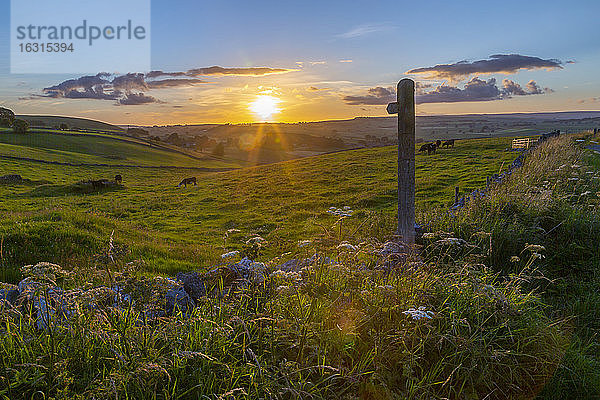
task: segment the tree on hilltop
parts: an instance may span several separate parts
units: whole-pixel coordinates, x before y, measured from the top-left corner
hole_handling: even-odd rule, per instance
[[[19,119],[14,120],[14,121],[12,126],[15,133],[19,133],[23,134],[27,132],[29,128],[29,124],[27,121]]]
[[[14,112],[6,108],[1,108],[0,106],[0,126],[5,127],[11,127],[13,124],[15,120],[15,116]]]

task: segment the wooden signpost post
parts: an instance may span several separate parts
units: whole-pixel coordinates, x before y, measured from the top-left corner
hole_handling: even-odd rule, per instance
[[[390,114],[398,114],[398,234],[403,242],[412,246],[415,241],[415,84],[413,80],[409,79],[403,79],[398,83],[397,90],[397,102],[388,104],[387,111]]]

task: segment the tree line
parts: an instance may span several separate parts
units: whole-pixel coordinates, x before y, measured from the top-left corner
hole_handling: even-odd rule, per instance
[[[26,121],[21,119],[17,119],[13,111],[9,109],[0,107],[0,127],[12,128],[15,133],[20,133],[25,134],[29,129],[29,123]]]

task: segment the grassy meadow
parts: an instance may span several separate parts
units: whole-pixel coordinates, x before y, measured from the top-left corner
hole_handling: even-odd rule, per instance
[[[326,212],[331,207],[350,206],[355,212],[355,216],[343,222],[348,227],[361,228],[353,234],[364,237],[373,234],[391,233],[396,204],[396,149],[391,147],[350,151],[219,173],[169,168],[74,167],[4,159],[0,165],[0,175],[18,174],[27,179],[50,182],[44,185],[0,186],[1,210],[5,216],[0,223],[0,234],[5,242],[1,262],[10,272],[25,264],[51,260],[66,265],[89,262],[91,255],[102,250],[113,230],[116,243],[126,248],[130,260],[143,259],[150,272],[173,273],[180,270],[201,269],[219,262],[221,253],[244,248],[244,239],[254,234],[262,235],[271,244],[263,249],[266,259],[294,249],[298,241],[312,238],[330,228],[338,220]],[[485,185],[485,177],[502,170],[516,157],[517,153],[504,151],[511,145],[509,138],[458,141],[455,149],[442,149],[432,156],[417,155],[417,204],[420,212],[453,203],[455,186],[466,192]],[[59,157],[51,152],[68,148],[73,161],[82,163],[100,158],[98,154],[123,156],[127,160],[104,160],[105,163],[155,163],[159,165],[192,165],[180,155],[156,150],[161,156],[154,158],[153,152],[130,144],[108,139],[81,143],[78,138],[50,135],[47,143],[43,137],[18,137],[0,135],[0,143],[20,144],[17,155],[27,151],[44,153],[39,157]],[[124,189],[109,192],[79,193],[73,185],[78,181],[114,177],[117,173],[123,175]],[[196,175],[199,186],[184,188],[176,187],[183,177]],[[223,241],[224,232],[233,228],[241,230],[236,240]],[[224,166],[210,159],[205,166]]]
[[[548,141],[531,152],[523,166],[484,197],[451,214],[447,211],[456,185],[466,192],[484,185],[486,176],[503,170],[518,154],[505,151],[511,139],[482,139],[457,142],[457,146],[431,156],[417,155],[417,216],[428,232],[419,244],[419,253],[386,269],[382,243],[391,237],[395,223],[395,152],[393,147],[351,151],[220,173],[197,173],[198,186],[178,189],[175,184],[192,172],[178,169],[70,167],[3,160],[0,175],[17,173],[28,179],[49,181],[0,187],[2,282],[33,275],[32,269],[19,267],[40,261],[58,262],[64,269],[52,271],[52,284],[91,292],[99,306],[91,308],[84,298],[67,325],[38,330],[28,313],[13,308],[0,313],[0,396],[4,398],[277,399],[597,399],[600,395],[599,293],[600,239],[600,157],[584,148],[591,135],[570,135]],[[265,263],[263,279],[253,280],[240,292],[202,298],[191,313],[160,317],[145,324],[147,299],[165,298],[158,272],[166,275],[225,263],[219,256],[234,249]],[[103,307],[101,285],[129,287],[134,301],[123,307]],[[77,181],[107,177],[122,173],[125,187],[103,192],[78,190]],[[289,259],[309,257],[317,252],[333,259],[316,258],[298,271],[277,271],[278,264]],[[342,220],[326,212],[331,207],[349,206],[355,214]],[[267,242],[259,249],[246,243],[258,234]],[[298,247],[299,240],[312,240],[306,247]]]

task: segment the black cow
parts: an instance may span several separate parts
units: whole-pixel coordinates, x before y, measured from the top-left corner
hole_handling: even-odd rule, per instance
[[[122,176],[119,174],[117,174],[114,179],[116,184],[122,184]]]
[[[442,141],[440,140],[438,140],[435,142],[436,148],[441,148],[442,144]]]
[[[186,188],[188,184],[194,184],[195,187],[197,184],[197,182],[196,177],[189,177],[191,178],[186,178],[182,180],[178,186],[180,186],[184,185]]]
[[[455,140],[453,139],[449,140],[448,140],[444,142],[442,146],[445,147],[452,147],[453,149],[455,142]]]
[[[421,152],[425,152],[426,151],[428,155],[435,154],[437,148],[436,143],[429,143],[422,145],[419,151]]]

